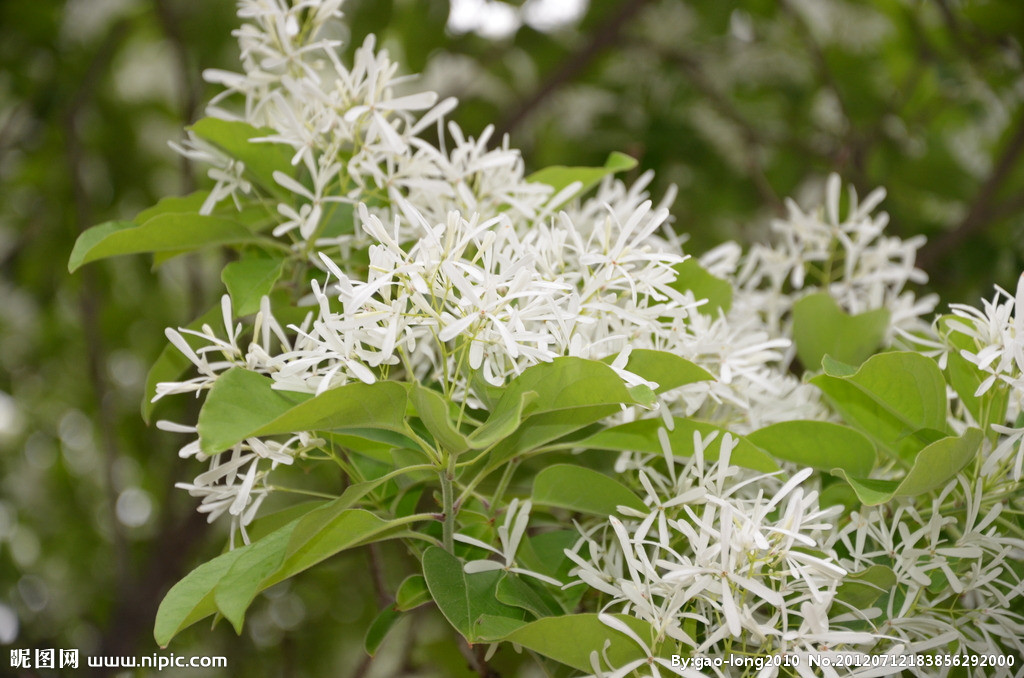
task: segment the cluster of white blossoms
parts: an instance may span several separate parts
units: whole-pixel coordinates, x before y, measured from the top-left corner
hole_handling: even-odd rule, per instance
[[[782,420],[828,416],[815,390],[787,372],[792,346],[775,300],[795,298],[782,290],[784,279],[807,292],[801,261],[818,261],[834,239],[848,244],[844,273],[828,279],[826,287],[851,311],[910,303],[901,285],[919,278],[912,265],[917,244],[879,236],[886,217],[869,215],[882,196],[876,193],[839,222],[838,178],[829,179],[828,224],[791,206],[791,219],[774,224],[784,244],[777,248],[756,246],[744,257],[733,244],[704,257],[705,267],[736,285],[731,309],[701,313],[702,300],[677,284],[677,266],[687,258],[669,223],[670,192],[658,206],[648,197],[649,172],[631,185],[606,177],[591,197],[580,199],[578,181],[558,190],[526,178],[522,157],[505,142],[490,150],[488,129],[475,140],[444,119],[455,103],[428,92],[397,93],[405,84],[393,62],[367,38],[348,67],[337,56],[338,42],[324,37],[340,11],[340,1],[245,0],[238,13],[247,22],[237,31],[244,72],[208,71],[206,78],[225,87],[207,114],[273,131],[252,141],[289,148],[296,174],[274,172],[275,190],[267,194],[245,179],[245,166],[191,132],[180,151],[211,165],[210,177],[217,183],[201,211],[207,212],[226,200],[263,202],[280,220],[272,232],[324,276],[312,282],[311,313],[301,326],[281,327],[265,302],[250,346],[238,346],[243,331],[225,308],[224,334],[205,328],[186,343],[180,331],[168,330],[169,339],[197,366],[197,378],[160,384],[156,395],[209,389],[219,374],[234,364],[270,376],[280,389],[316,393],[355,380],[406,378],[441,384],[446,394],[473,397],[473,373],[498,386],[531,365],[561,356],[604,358],[644,347],[672,351],[708,369],[716,379],[669,392],[662,403],[667,412],[700,416],[744,432]],[[245,476],[226,475],[240,500],[229,502],[229,513],[246,524],[254,497]],[[352,231],[339,234],[326,228],[343,209],[351,212]],[[419,135],[436,124],[440,141],[434,146]],[[638,380],[619,366],[614,365],[628,382]]]
[[[877,620],[877,631],[893,642],[901,653],[923,653],[941,648],[951,653],[990,653],[1002,644],[1024,656],[1024,617],[1017,602],[1024,593],[1024,578],[1018,566],[1024,555],[1024,538],[1009,536],[1004,532],[1006,504],[988,498],[1013,488],[1004,483],[993,491],[982,478],[973,485],[963,475],[950,482],[930,503],[916,506],[910,502],[879,507],[867,507],[851,516],[827,543],[842,555],[839,563],[853,571],[860,571],[879,563],[886,563],[897,579],[892,593],[879,599],[885,609],[875,608],[863,611],[865,616]],[[991,666],[981,673],[987,676],[1017,676],[1019,668]],[[952,516],[948,506],[962,501],[964,506]]]
[[[559,357],[608,358],[627,384],[643,381],[625,369],[630,350],[668,350],[708,370],[714,378],[661,394],[662,415],[695,416],[741,435],[783,420],[834,420],[815,388],[792,374],[791,310],[806,295],[825,290],[850,314],[885,308],[890,316],[886,345],[930,331],[922,318],[936,307],[934,297],[917,298],[906,286],[925,280],[913,264],[920,241],[885,236],[880,189],[859,202],[852,189],[843,211],[839,178],[829,177],[822,208],[805,212],[790,200],[788,218],[772,222],[776,243],[743,249],[731,242],[700,257],[700,266],[733,286],[732,305],[716,310],[681,283],[679,271],[688,258],[668,212],[672,192],[656,205],[649,194],[650,172],[629,185],[607,175],[587,198],[579,181],[557,189],[528,178],[522,159],[505,138],[492,149],[490,128],[474,139],[445,118],[456,102],[413,90],[371,36],[356,50],[352,65],[341,63],[330,23],[340,15],[341,0],[241,0],[239,37],[243,72],[208,71],[207,80],[225,87],[207,111],[211,117],[246,123],[263,131],[251,143],[287,148],[293,172],[273,171],[273,187],[259,186],[243,164],[192,132],[178,150],[207,164],[214,186],[200,212],[258,203],[276,220],[271,230],[311,290],[300,303],[309,312],[299,325],[279,322],[267,297],[252,319],[237,320],[227,295],[222,302],[223,327],[167,330],[168,339],[195,367],[196,377],[157,385],[156,395],[205,392],[232,366],[266,375],[281,390],[317,394],[353,381],[416,380],[473,406],[485,387],[500,387],[529,367]],[[909,502],[856,513],[842,523],[836,509],[822,509],[808,469],[758,475],[729,463],[737,439],[695,436],[693,454],[683,462],[666,446],[664,457],[624,454],[617,469],[636,478],[648,511],[624,510],[604,524],[583,527],[579,543],[569,552],[578,580],[606,596],[602,619],[616,631],[632,633],[606,611],[632,614],[653,626],[656,644],[671,641],[690,654],[735,650],[801,653],[844,646],[886,652],[931,650],[944,641],[974,651],[997,646],[991,634],[1024,633],[1018,614],[998,611],[1023,591],[1009,559],[1020,558],[1021,543],[995,530],[999,513],[1000,474],[1021,477],[1023,429],[993,424],[976,485],[958,479],[926,510]],[[203,455],[196,440],[181,449],[182,456],[204,458],[210,468],[182,487],[198,498],[211,521],[226,514],[242,536],[272,488],[269,476],[319,444],[307,431],[282,441],[251,438],[218,455]],[[1020,287],[1015,300],[1003,291],[981,311],[954,305],[961,331],[977,343],[962,356],[988,374],[977,395],[996,387],[1024,391],[1024,335],[1013,312],[1022,303]],[[884,597],[886,626],[874,624],[879,611],[851,609],[837,593],[846,576],[875,564],[893,567],[902,594]],[[525,533],[531,505],[514,499],[499,530],[500,549],[460,534],[455,539],[494,552],[501,560],[471,561],[468,571],[501,569],[557,583],[516,566],[516,552]],[[962,524],[942,517],[956,487],[977,504]],[[951,592],[971,603],[955,609],[979,624],[973,631],[939,613]],[[165,429],[195,434],[195,427],[164,423]],[[705,454],[713,444],[721,456],[712,464]],[[438,142],[424,139],[436,126]]]
[[[826,544],[837,510],[820,508],[817,492],[802,487],[812,470],[799,471],[784,482],[776,474],[755,473],[729,463],[738,441],[726,432],[718,445],[718,461],[711,462],[705,455],[719,433],[702,436],[695,431],[692,457],[676,457],[663,435],[663,457],[629,455],[618,464],[644,488],[645,511],[620,506],[620,516],[582,530],[582,537],[566,555],[577,565],[570,574],[607,597],[604,610],[631,614],[651,624],[656,645],[669,638],[688,654],[710,656],[733,652],[767,653],[815,651],[826,644],[834,649],[874,644],[875,634],[842,629],[842,622],[861,619],[857,610],[844,609],[835,597],[846,573]]]
[[[927,331],[929,324],[924,318],[932,313],[938,301],[934,294],[919,299],[906,286],[926,282],[927,276],[915,266],[917,250],[924,244],[923,235],[906,240],[884,234],[889,218],[885,212],[874,212],[885,196],[885,189],[877,188],[860,201],[853,187],[849,186],[846,210],[842,209],[841,180],[834,174],[827,179],[824,205],[807,213],[791,199],[786,199],[787,217],[771,223],[776,242],[769,244],[755,243],[742,258],[735,245],[730,243],[701,257],[710,269],[730,277],[738,291],[749,299],[775,333],[784,333],[789,311],[798,299],[811,292],[825,290],[851,315],[885,308],[891,315],[886,340],[889,344],[900,334]]]
[[[997,286],[993,300],[982,300],[982,310],[963,304],[951,304],[950,308],[956,319],[949,323],[949,328],[965,335],[975,343],[974,350],[962,349],[961,355],[989,375],[979,386],[974,396],[983,396],[999,380],[1019,392],[1024,391],[1024,315],[1019,312],[1024,305],[1024,276],[1018,282],[1015,296]]]

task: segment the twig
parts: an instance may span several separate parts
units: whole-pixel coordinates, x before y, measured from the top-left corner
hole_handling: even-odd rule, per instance
[[[383,570],[382,561],[380,557],[379,548],[377,544],[369,544],[366,550],[368,555],[371,576],[375,592],[378,608],[382,609],[393,604],[394,600],[393,596],[389,592]]]
[[[705,74],[696,57],[684,52],[663,50],[658,53],[665,60],[677,66],[691,84],[719,113],[736,127],[742,136],[748,148],[745,167],[748,176],[764,201],[769,204],[778,216],[784,216],[786,212],[785,205],[770,183],[759,157],[759,151],[773,143],[783,143],[778,140],[772,139],[764,132],[755,127],[711,81]],[[788,146],[797,148],[806,155],[813,155],[812,151],[796,139],[783,142]]]
[[[370,655],[365,655],[356,669],[351,678],[364,678],[367,676],[372,664],[374,657]]]
[[[106,349],[98,321],[99,304],[96,277],[92,268],[82,271],[82,284],[79,296],[79,311],[86,347],[87,368],[96,404],[104,451],[104,480],[107,502],[107,512],[113,536],[114,564],[117,579],[125,581],[128,574],[128,555],[125,535],[116,514],[116,486],[114,472],[120,454],[119,445],[115,434],[117,421],[105,376],[106,362]],[[83,155],[78,128],[78,116],[90,101],[99,81],[107,70],[117,50],[129,34],[129,22],[122,20],[113,25],[95,54],[70,102],[62,121],[65,138],[65,156],[73,197],[76,231],[84,230],[92,220],[90,202],[83,175]]]
[[[500,674],[489,666],[485,659],[486,646],[482,645],[471,646],[460,634],[457,641],[457,645],[460,653],[467,662],[469,668],[478,674],[479,678],[500,678]]]
[[[933,275],[938,272],[933,269],[968,240],[984,231],[992,223],[992,218],[1000,213],[995,202],[995,197],[1016,166],[1024,149],[1024,112],[1018,114],[1016,126],[988,176],[979,188],[965,216],[956,227],[939,238],[931,241],[923,248],[919,260],[921,267]],[[1011,201],[1003,205],[1013,205],[1017,201]]]
[[[577,78],[603,53],[619,41],[624,29],[630,22],[651,0],[625,0],[612,10],[583,47],[563,61],[561,66],[551,73],[545,82],[501,123],[496,128],[496,132],[492,137],[492,143],[500,143],[503,136],[519,127],[531,114],[556,91],[565,84]]]
[[[162,30],[175,56],[175,74],[182,120],[186,124],[194,121],[199,113],[201,92],[200,84],[194,76],[194,70],[190,63],[188,50],[180,23],[168,0],[153,0],[157,17]],[[206,306],[206,294],[200,262],[196,254],[191,254],[186,261],[189,295],[190,317],[197,317]],[[193,164],[189,158],[181,156],[179,160],[182,193],[190,193],[196,189],[196,182]]]

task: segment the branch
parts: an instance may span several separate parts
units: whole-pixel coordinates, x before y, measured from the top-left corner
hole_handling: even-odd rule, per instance
[[[168,0],[153,0],[157,17],[165,38],[169,42],[175,57],[175,75],[181,110],[181,118],[184,125],[195,121],[200,109],[201,85],[193,75],[194,71],[190,63],[188,47],[179,21]],[[188,272],[189,308],[191,317],[197,317],[206,305],[206,292],[203,282],[203,274],[196,255],[191,253],[186,260]],[[191,193],[197,188],[194,169],[191,159],[181,155],[179,161],[181,186],[183,193]]]
[[[200,107],[200,88],[193,75],[193,69],[189,61],[189,53],[178,18],[167,0],[153,0],[161,29],[175,56],[175,75],[179,98],[181,102],[181,120],[186,124],[194,122]],[[186,194],[195,190],[195,178],[191,161],[182,155],[180,159],[181,167],[182,189]]]
[[[815,39],[810,27],[802,15],[791,4],[789,0],[779,0],[779,6],[790,17],[797,28],[811,56],[819,76],[826,88],[833,92],[847,125],[847,133],[852,132],[852,125],[848,107],[840,90],[838,84],[829,67],[823,50]]]
[[[486,649],[486,645],[470,645],[460,634],[457,639],[457,645],[460,653],[467,662],[468,667],[476,673],[481,678],[500,678],[500,674],[488,665],[485,659]]]
[[[605,19],[596,29],[587,43],[563,62],[534,93],[506,118],[501,124],[497,125],[492,141],[498,144],[504,136],[517,128],[543,103],[559,88],[580,76],[599,56],[617,43],[620,39],[624,29],[651,0],[623,0]]]
[[[785,205],[769,181],[763,166],[758,157],[759,150],[779,141],[768,138],[767,134],[755,127],[711,81],[706,75],[695,57],[685,52],[664,50],[658,53],[662,58],[678,67],[694,88],[707,99],[710,104],[721,115],[737,127],[749,148],[746,158],[746,172],[763,200],[772,207],[773,211],[779,216],[785,216],[786,212]],[[808,155],[813,155],[810,149],[794,139],[792,144]]]
[[[367,546],[366,551],[368,555],[371,576],[378,608],[383,608],[391,605],[395,602],[393,597],[389,591],[384,573],[378,545],[372,543]]]
[[[79,311],[86,348],[86,365],[96,404],[104,451],[104,479],[108,517],[113,535],[114,565],[117,579],[124,582],[128,574],[128,556],[126,539],[116,514],[116,490],[114,472],[121,451],[115,434],[117,419],[105,374],[107,362],[106,348],[98,321],[99,302],[96,277],[92,268],[82,272],[82,285],[79,296]],[[113,24],[100,45],[72,97],[62,121],[65,139],[65,159],[72,191],[76,230],[81,231],[92,221],[92,212],[85,182],[83,165],[84,155],[78,130],[78,117],[90,102],[99,82],[106,73],[118,49],[128,36],[130,25],[126,19]]]
[[[944,259],[967,241],[983,232],[1001,212],[1005,212],[1005,206],[1001,209],[996,205],[995,197],[1016,166],[1024,149],[1024,112],[1018,116],[1016,127],[999,156],[989,175],[979,188],[967,213],[956,227],[939,238],[931,241],[922,249],[919,261],[922,268],[931,273]]]

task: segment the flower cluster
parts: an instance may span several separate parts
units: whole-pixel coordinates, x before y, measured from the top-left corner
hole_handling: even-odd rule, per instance
[[[877,631],[892,640],[899,652],[922,653],[942,647],[951,653],[987,653],[1004,641],[1018,654],[1024,651],[1024,616],[1015,610],[1014,600],[1024,594],[1024,580],[1014,563],[1024,557],[1024,540],[1006,535],[999,527],[1006,504],[989,498],[995,494],[982,478],[972,485],[962,476],[948,484],[932,501],[920,506],[904,503],[891,507],[874,507],[852,512],[849,520],[830,540],[832,547],[844,554],[839,562],[852,570],[862,571],[879,563],[891,568],[897,582],[891,594],[879,598],[882,607],[864,612],[877,622]],[[992,666],[986,675],[1015,675],[1013,668]],[[961,497],[964,504],[953,516],[947,507]]]
[[[837,588],[847,573],[824,544],[837,510],[819,508],[817,492],[802,487],[812,471],[804,469],[783,482],[777,474],[754,473],[729,463],[738,441],[727,432],[717,444],[718,459],[712,463],[706,454],[719,433],[703,436],[695,432],[691,457],[676,457],[665,436],[663,457],[629,457],[623,465],[634,473],[644,492],[645,511],[620,506],[620,515],[588,528],[567,556],[576,564],[573,574],[582,582],[608,596],[604,609],[628,613],[652,624],[656,644],[669,637],[688,653],[707,655],[725,650],[765,653],[815,650],[823,644],[856,646],[875,641],[873,634],[842,630],[829,620],[830,615],[856,619],[855,610],[834,610]]]
[[[628,183],[606,173],[591,194],[593,173],[544,180],[528,177],[520,154],[488,128],[475,138],[445,119],[455,102],[414,90],[371,36],[356,50],[352,65],[341,63],[330,27],[342,0],[244,0],[240,3],[242,72],[207,71],[207,79],[225,88],[207,110],[210,116],[250,131],[249,146],[285,154],[274,170],[259,174],[194,130],[178,149],[207,165],[214,185],[199,213],[250,209],[270,217],[265,243],[287,274],[284,304],[265,296],[252,318],[237,318],[228,295],[221,302],[222,327],[167,330],[168,339],[194,366],[195,376],[157,385],[156,396],[206,392],[232,366],[259,373],[278,390],[317,395],[352,382],[413,381],[462,406],[452,439],[484,420],[489,395],[534,365],[566,357],[605,359],[627,385],[659,385],[627,370],[631,351],[655,348],[687,359],[713,376],[658,395],[666,428],[682,416],[700,419],[711,434],[694,434],[692,450],[671,449],[666,431],[660,433],[663,455],[623,452],[615,470],[644,500],[600,522],[579,525],[580,539],[567,553],[577,585],[591,588],[606,627],[637,642],[647,659],[615,667],[594,647],[594,674],[621,676],[646,666],[656,673],[666,647],[691,656],[727,652],[803,654],[852,647],[874,652],[930,652],[941,646],[974,652],[1020,646],[1022,619],[1007,608],[1024,593],[1018,566],[1023,549],[1014,495],[1024,459],[1024,428],[1013,428],[1024,389],[1024,335],[1014,312],[1024,297],[1001,292],[981,310],[955,304],[948,328],[970,344],[965,349],[921,320],[937,303],[906,288],[925,279],[913,264],[921,242],[884,235],[888,216],[876,210],[885,192],[842,198],[839,177],[828,178],[822,207],[806,211],[790,200],[788,217],[771,223],[776,242],[748,249],[729,242],[692,261],[669,215],[672,191],[658,203],[649,195],[650,172]],[[848,315],[883,309],[888,317],[884,348],[916,339],[963,358],[978,378],[974,399],[1006,396],[1011,406],[976,408],[912,433],[921,440],[983,427],[981,449],[944,490],[864,508],[847,493],[821,498],[841,480],[788,462],[776,473],[755,472],[732,463],[744,435],[783,421],[840,421],[816,387],[794,372],[793,309],[801,298],[827,292]],[[196,441],[183,446],[181,456],[205,458],[210,468],[182,487],[198,498],[211,520],[227,514],[242,538],[271,489],[272,470],[331,446],[307,431],[294,431],[284,440],[251,437],[207,458]],[[504,511],[505,522],[495,530],[500,547],[451,531],[460,502],[452,503],[451,484],[470,463],[442,468],[445,541],[488,550],[500,560],[470,560],[466,575],[499,569],[559,587],[553,578],[522,568],[516,554],[527,539],[531,500],[518,497],[501,506],[474,492],[484,474],[461,487],[493,520]],[[842,585],[884,570],[895,582],[868,610],[852,605]],[[870,469],[860,488],[897,486],[909,474],[907,459],[893,459]],[[732,293],[715,304],[683,274],[692,267]],[[634,616],[652,629],[652,638],[641,639],[616,614]],[[639,413],[625,408],[603,422],[630,423]],[[561,452],[572,447],[577,428],[558,432]],[[302,322],[280,321],[288,305],[302,309]],[[521,459],[514,460],[498,485],[503,496]],[[167,430],[196,434],[196,427],[164,423]],[[968,508],[963,520],[951,516],[959,501]],[[332,446],[328,456],[349,471]]]
[[[731,309],[700,313],[704,300],[677,284],[677,266],[687,258],[679,238],[668,228],[671,193],[656,207],[645,191],[653,176],[644,173],[632,186],[606,177],[592,197],[580,199],[578,181],[558,191],[526,177],[521,156],[505,142],[489,149],[490,129],[475,140],[444,119],[455,103],[426,92],[397,94],[405,84],[394,63],[370,38],[356,51],[351,67],[338,60],[335,41],[324,38],[342,3],[249,1],[240,4],[242,73],[207,71],[207,79],[226,88],[209,106],[209,115],[273,131],[251,142],[288,147],[295,173],[274,172],[274,192],[257,190],[242,164],[192,132],[180,151],[207,164],[216,184],[200,211],[207,213],[226,199],[260,201],[279,218],[271,232],[325,277],[311,280],[314,309],[302,326],[282,327],[266,302],[256,317],[250,346],[239,345],[244,332],[225,306],[224,333],[168,330],[169,340],[197,366],[197,378],[160,384],[156,395],[208,389],[222,371],[235,364],[270,376],[281,389],[316,393],[355,380],[403,377],[440,385],[447,394],[473,398],[474,374],[497,386],[531,365],[560,356],[600,358],[643,347],[672,351],[708,369],[717,379],[674,391],[663,400],[667,412],[701,416],[745,432],[779,420],[828,417],[815,390],[787,372],[791,343],[779,321],[793,300],[782,292],[785,279],[806,292],[802,261],[822,261],[833,239],[848,244],[844,273],[821,282],[852,311],[898,302],[903,284],[918,278],[911,265],[916,244],[878,237],[886,217],[869,215],[882,197],[877,192],[839,221],[838,178],[830,179],[826,223],[793,207],[790,220],[774,224],[784,244],[778,248],[755,247],[744,257],[728,246],[701,259],[709,271],[735,282],[736,292]],[[347,209],[352,217],[350,233],[327,228]],[[435,146],[421,134],[434,124],[444,132]],[[244,502],[229,502],[234,516],[252,517]],[[627,380],[636,381],[617,361],[614,365]]]
[[[926,330],[929,324],[921,319],[934,311],[938,298],[932,295],[919,299],[907,288],[909,283],[924,283],[928,277],[915,266],[916,252],[924,243],[923,236],[905,240],[884,234],[889,215],[874,212],[885,196],[885,189],[877,188],[861,201],[851,185],[844,213],[842,209],[841,181],[834,173],[827,181],[825,202],[821,208],[806,212],[791,200],[786,200],[787,218],[774,220],[771,225],[776,238],[775,244],[754,244],[742,260],[733,255],[734,266],[727,266],[728,257],[714,251],[705,256],[706,261],[717,263],[717,269],[730,273],[737,288],[753,298],[769,326],[781,332],[793,303],[809,292],[821,289],[828,291],[846,313],[857,314],[876,309],[886,309],[891,314],[887,341],[891,343],[897,334]]]

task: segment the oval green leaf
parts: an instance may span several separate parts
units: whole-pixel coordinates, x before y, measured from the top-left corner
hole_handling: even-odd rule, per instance
[[[843,362],[858,366],[882,346],[889,323],[890,313],[884,307],[853,316],[843,310],[828,292],[820,292],[803,297],[794,304],[792,312],[794,340],[798,357],[805,368],[815,370],[820,366],[825,355],[829,355]]]
[[[854,429],[829,422],[813,421],[788,421],[774,424],[746,435],[747,440],[777,458],[825,471],[840,468],[857,477],[867,477],[874,467],[876,451],[870,440]]]
[[[617,514],[617,506],[625,506],[645,513],[649,508],[631,490],[614,478],[589,468],[571,464],[557,464],[542,470],[535,478],[532,499],[535,504],[566,509],[577,512],[605,516]]]

